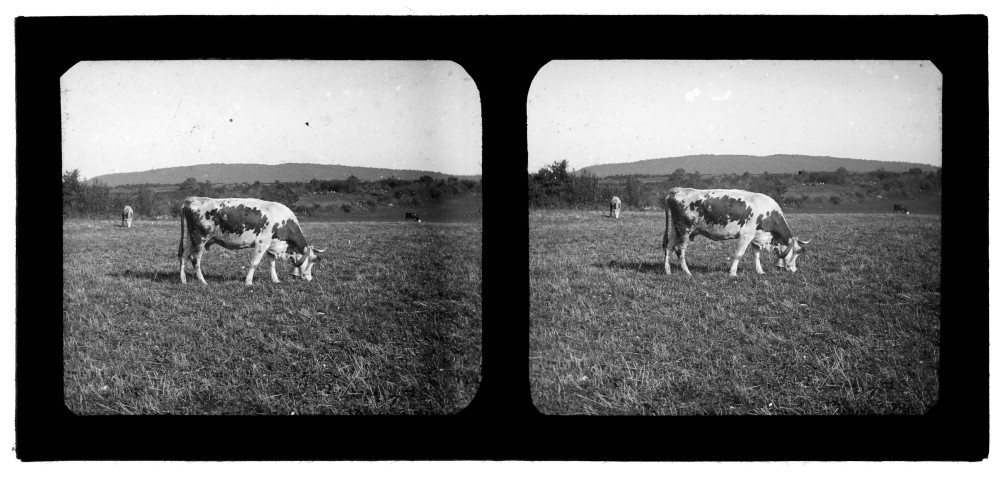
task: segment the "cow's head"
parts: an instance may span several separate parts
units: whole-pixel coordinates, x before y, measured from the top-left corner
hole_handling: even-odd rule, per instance
[[[806,251],[803,246],[811,241],[805,241],[792,237],[787,245],[776,245],[773,247],[779,258],[775,267],[784,268],[792,272],[797,272],[797,257]]]
[[[292,254],[294,265],[291,272],[293,276],[301,277],[309,281],[313,279],[311,271],[313,266],[322,259],[318,254],[323,253],[325,249],[316,248],[313,246],[307,246],[304,250],[304,254]]]

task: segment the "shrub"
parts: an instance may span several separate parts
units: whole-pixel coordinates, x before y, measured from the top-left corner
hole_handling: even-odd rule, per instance
[[[344,212],[348,213],[352,212],[353,208],[354,207],[350,204],[343,204],[341,207],[341,208]]]
[[[837,195],[832,195],[829,200],[832,204],[839,205],[842,201],[841,197]]]

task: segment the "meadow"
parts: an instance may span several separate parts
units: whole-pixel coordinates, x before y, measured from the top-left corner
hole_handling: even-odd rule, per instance
[[[736,279],[727,275],[736,241],[714,242],[699,236],[688,249],[688,265],[694,276],[686,277],[672,260],[671,275],[664,275],[662,244],[665,214],[661,211],[623,211],[621,219],[607,219],[607,211],[531,211],[529,215],[530,342],[529,367],[532,401],[540,412],[560,415],[923,414],[938,401],[939,385],[941,298],[941,216],[927,215],[785,213],[794,234],[812,241],[794,273],[778,270],[763,256],[766,275],[755,274],[751,247],[740,262]]]
[[[189,265],[187,285],[179,282],[177,251],[180,229],[178,221],[135,220],[131,229],[121,228],[115,220],[68,220],[63,223],[63,315],[64,399],[68,409],[80,415],[127,414],[303,415],[308,414],[456,414],[472,400],[481,380],[482,320],[482,223],[346,222],[312,222],[301,224],[309,243],[328,248],[310,283],[290,276],[288,260],[276,262],[282,284],[270,282],[267,260],[258,265],[253,288],[241,281],[253,252],[212,247],[202,258],[207,285],[198,284]]]

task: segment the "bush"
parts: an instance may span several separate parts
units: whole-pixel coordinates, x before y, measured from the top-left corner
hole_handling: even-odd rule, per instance
[[[839,205],[842,201],[841,197],[837,195],[832,195],[829,200],[832,204]]]
[[[341,208],[344,212],[348,213],[352,212],[353,208],[354,207],[350,204],[343,204],[341,207]]]

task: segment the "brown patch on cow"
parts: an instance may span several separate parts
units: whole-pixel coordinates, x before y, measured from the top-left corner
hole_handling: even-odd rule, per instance
[[[773,244],[788,245],[792,234],[787,223],[778,210],[773,210],[767,215],[759,215],[757,219],[757,229],[771,233]]]
[[[307,244],[306,240],[297,223],[289,219],[278,222],[273,225],[273,234],[272,238],[287,242],[289,248],[296,253],[303,254]]]
[[[742,227],[751,217],[753,212],[751,207],[743,200],[727,195],[720,197],[709,197],[691,202],[688,206],[688,208],[698,213],[704,220],[707,224],[725,226],[732,222],[736,222]]]
[[[220,227],[221,231],[228,234],[240,235],[245,232],[252,231],[257,235],[263,231],[268,223],[268,218],[257,208],[247,206],[240,204],[236,206],[227,206],[209,210],[205,214],[206,219],[211,221]]]

